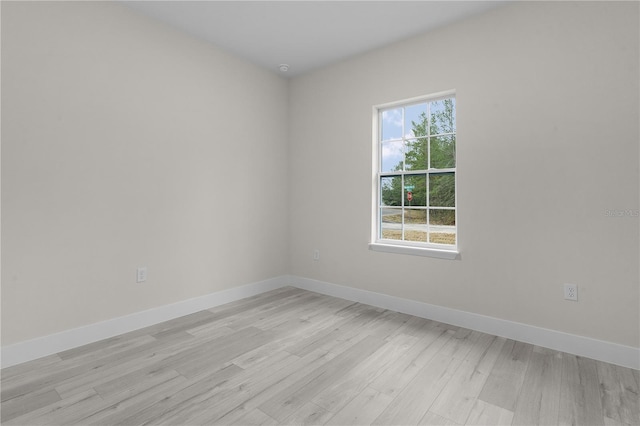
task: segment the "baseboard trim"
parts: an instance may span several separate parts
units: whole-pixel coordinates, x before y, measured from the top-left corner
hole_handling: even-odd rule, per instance
[[[203,310],[273,290],[287,285],[288,279],[282,276],[221,291],[163,306],[57,333],[2,347],[1,352],[1,364],[2,368],[8,367],[115,336]]]
[[[295,287],[315,292],[375,306],[466,328],[519,341],[598,360],[638,370],[640,369],[640,348],[632,347],[529,325],[502,319],[467,312],[364,290],[296,276],[288,276],[288,284]]]
[[[291,275],[286,275],[225,290],[109,320],[2,347],[0,365],[5,368],[132,331],[203,310],[287,286],[291,286],[344,299],[371,305],[511,339],[635,369],[640,370],[640,349],[558,331],[458,310],[369,291]]]

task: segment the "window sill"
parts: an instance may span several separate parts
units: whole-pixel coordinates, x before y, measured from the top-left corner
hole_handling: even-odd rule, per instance
[[[373,243],[369,243],[369,249],[374,251],[421,256],[452,260],[457,258],[460,253],[456,250],[446,250],[430,248],[416,247],[402,246],[389,244]]]

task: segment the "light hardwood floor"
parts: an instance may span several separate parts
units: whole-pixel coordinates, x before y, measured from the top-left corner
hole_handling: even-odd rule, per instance
[[[2,425],[132,425],[155,424],[186,425],[234,424],[249,425],[301,424],[452,425],[474,424],[555,425],[640,425],[638,391],[640,379],[637,371],[370,306],[288,287],[2,370]]]

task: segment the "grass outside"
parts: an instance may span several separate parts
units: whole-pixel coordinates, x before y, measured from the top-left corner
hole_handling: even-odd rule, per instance
[[[406,210],[405,213],[405,223],[414,224],[426,224],[426,210]],[[392,223],[402,223],[402,213],[390,215],[385,215],[383,218],[383,222]]]
[[[426,210],[410,209],[405,209],[405,223],[410,224],[426,224]],[[443,221],[441,217],[435,216],[435,212],[431,214],[430,223],[432,225],[438,225],[451,226],[455,223],[446,223],[451,221],[451,216],[448,220]],[[388,223],[402,223],[402,213],[396,213],[398,214],[383,215],[383,222]]]
[[[445,244],[454,245],[456,237],[455,233],[429,233],[429,243]],[[427,238],[427,233],[423,231],[405,230],[405,241],[426,242]],[[387,239],[402,240],[402,230],[382,230],[382,238]]]

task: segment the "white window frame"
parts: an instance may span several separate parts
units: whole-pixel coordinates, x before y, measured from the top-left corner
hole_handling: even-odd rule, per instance
[[[458,245],[459,241],[458,224],[458,185],[457,160],[454,168],[446,170],[454,171],[455,187],[455,218],[456,234],[455,245],[440,244],[425,242],[415,242],[400,240],[382,239],[380,235],[381,219],[380,215],[381,197],[380,180],[386,173],[381,172],[382,167],[381,150],[381,115],[383,110],[407,106],[414,104],[436,101],[449,98],[456,98],[456,90],[450,90],[429,95],[388,103],[373,106],[372,134],[373,144],[372,167],[372,193],[371,236],[369,248],[375,251],[424,256],[445,259],[456,259],[459,254]],[[427,179],[435,169],[427,169]],[[456,148],[457,146],[457,122],[456,124]]]

